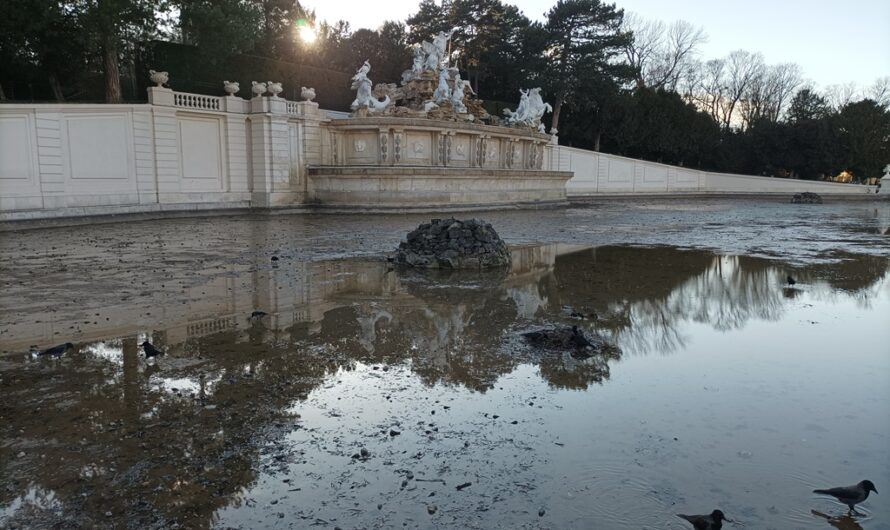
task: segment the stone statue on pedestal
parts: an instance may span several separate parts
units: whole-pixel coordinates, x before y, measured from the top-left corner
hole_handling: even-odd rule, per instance
[[[451,90],[448,83],[448,70],[444,68],[439,68],[439,78],[438,85],[433,95],[433,98],[436,103],[441,105],[444,101],[449,101],[451,97]]]
[[[459,72],[455,75],[454,86],[451,96],[451,102],[454,112],[461,114],[467,114],[467,109],[464,103],[465,91],[466,86],[469,82],[461,79]]]
[[[520,89],[521,96],[519,106],[515,112],[508,109],[504,109],[507,123],[512,126],[525,126],[544,132],[541,120],[546,112],[552,112],[552,108],[548,103],[544,103],[540,94],[541,89],[540,87],[528,90],[524,90]]]
[[[422,41],[421,46],[425,54],[424,69],[437,70],[446,58],[447,46],[449,41],[454,33],[455,29],[453,29],[449,32],[440,31],[433,39],[434,42]]]
[[[372,82],[367,75],[371,67],[370,63],[366,60],[363,65],[352,78],[352,83],[351,88],[357,91],[357,95],[350,107],[352,110],[357,112],[364,109],[368,112],[373,113],[383,112],[391,104],[391,100],[388,94],[382,102],[373,97],[372,92]]]

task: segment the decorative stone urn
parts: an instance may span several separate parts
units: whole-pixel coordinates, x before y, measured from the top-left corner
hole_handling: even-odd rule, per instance
[[[257,81],[252,81],[252,85],[251,90],[255,97],[259,97],[263,95],[267,91],[267,87],[265,83],[255,82]]]
[[[237,82],[224,81],[224,90],[228,96],[233,96],[237,94],[240,90],[240,84]]]
[[[149,70],[150,80],[154,83],[159,87],[161,87],[169,81],[169,74],[165,71],[161,71]]]
[[[310,102],[316,97],[316,93],[314,88],[301,87],[301,97],[306,101]]]
[[[269,81],[267,84],[268,90],[272,95],[273,98],[278,98],[283,89],[282,83]]]

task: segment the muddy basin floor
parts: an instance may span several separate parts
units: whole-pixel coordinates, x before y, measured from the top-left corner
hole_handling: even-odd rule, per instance
[[[486,219],[512,247],[511,269],[481,273],[417,272],[392,266],[384,256],[429,215],[251,216],[133,222],[1,233],[0,243],[0,528],[343,528],[530,528],[689,529],[674,513],[706,513],[718,507],[747,529],[890,529],[890,301],[890,202],[840,202],[818,205],[700,199],[692,201],[607,201],[560,210],[491,212],[457,215]],[[585,358],[533,348],[520,337],[523,331],[570,324],[601,334],[621,349]],[[852,484],[867,477],[882,491],[858,506],[859,514],[848,517],[845,506],[810,492],[815,488]],[[57,359],[32,355],[31,351],[69,342],[75,347]],[[147,340],[167,354],[147,360],[138,345]]]

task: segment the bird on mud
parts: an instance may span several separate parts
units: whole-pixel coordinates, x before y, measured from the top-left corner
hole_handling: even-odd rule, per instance
[[[786,281],[787,285],[792,286],[794,286],[797,282],[792,276],[788,275],[787,274]]]
[[[141,345],[144,351],[146,358],[151,358],[165,355],[165,352],[159,350],[153,345],[147,341],[144,341]]]
[[[695,530],[718,530],[722,529],[722,521],[734,522],[724,517],[722,510],[714,510],[711,514],[705,515],[691,515],[677,514],[677,516],[691,523]]]
[[[57,357],[62,355],[75,346],[72,343],[68,342],[67,343],[61,344],[40,352],[37,354],[40,356],[50,356]]]
[[[855,485],[825,489],[819,489],[813,490],[813,493],[833,496],[842,503],[848,505],[850,513],[856,513],[855,505],[864,501],[868,498],[870,492],[878,493],[873,483],[869,480],[864,480]]]

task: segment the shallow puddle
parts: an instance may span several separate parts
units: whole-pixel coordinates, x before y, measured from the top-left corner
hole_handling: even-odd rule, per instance
[[[812,488],[851,484],[868,477],[882,491],[890,489],[890,262],[880,255],[838,254],[830,260],[804,264],[675,248],[549,244],[513,248],[512,270],[480,274],[403,271],[382,260],[282,261],[262,268],[239,260],[202,263],[192,272],[177,266],[145,288],[107,272],[109,284],[147,293],[116,296],[89,282],[71,289],[78,309],[54,313],[33,290],[16,294],[21,310],[5,305],[0,358],[0,528],[542,528],[687,529],[674,513],[706,513],[717,507],[748,528],[890,528],[887,493],[868,498],[856,520],[825,520],[843,514],[846,507],[811,493]],[[619,346],[620,352],[586,358],[534,349],[521,338],[522,332],[561,323],[598,332]],[[70,340],[75,348],[56,360],[27,353]],[[147,339],[168,355],[147,361],[138,345]]]

